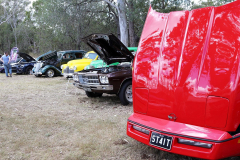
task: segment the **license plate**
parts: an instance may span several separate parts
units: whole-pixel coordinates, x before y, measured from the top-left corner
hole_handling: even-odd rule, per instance
[[[154,146],[156,146],[167,150],[171,150],[172,142],[173,137],[168,136],[160,134],[153,132],[152,132],[150,140],[150,144]]]
[[[84,90],[87,91],[91,92],[91,89],[86,87],[83,87]]]

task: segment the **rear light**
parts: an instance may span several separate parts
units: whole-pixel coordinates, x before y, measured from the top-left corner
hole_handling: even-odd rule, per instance
[[[137,126],[134,126],[133,124],[133,129],[137,130],[138,131],[149,135],[150,131],[149,133],[149,130],[144,129]]]
[[[207,148],[211,148],[212,146],[212,144],[204,143],[195,141],[189,140],[178,138],[178,143],[183,144],[195,146],[200,147]]]

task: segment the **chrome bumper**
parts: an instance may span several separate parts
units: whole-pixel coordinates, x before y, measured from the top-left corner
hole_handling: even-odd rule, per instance
[[[80,89],[82,89],[86,91],[92,92],[92,90],[98,90],[105,91],[109,91],[113,90],[113,85],[101,85],[87,84],[82,84],[74,82],[73,85]]]
[[[42,75],[42,72],[35,72],[32,74],[37,75]]]
[[[73,73],[63,73],[61,74],[65,77],[72,77],[73,75]]]

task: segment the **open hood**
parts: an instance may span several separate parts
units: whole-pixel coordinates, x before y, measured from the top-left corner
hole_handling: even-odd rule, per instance
[[[28,62],[35,61],[36,61],[34,58],[29,55],[25,53],[19,53],[17,54]]]
[[[49,52],[45,53],[37,58],[35,59],[38,61],[49,59],[53,59],[51,58],[56,59],[57,59],[57,51],[47,51]]]
[[[239,111],[239,102],[240,80],[239,76],[240,70],[239,60],[240,54],[240,11],[240,0],[222,6],[202,8],[189,11],[179,11],[167,13],[158,13],[150,7],[142,33],[134,63],[133,76],[133,94],[134,100],[133,107],[135,112],[158,118],[205,127],[215,128],[227,131],[235,131],[240,124]]]
[[[108,34],[92,34],[82,39],[87,44],[100,56],[102,60],[108,64],[110,64],[116,62],[131,62],[134,58],[133,54],[129,51],[125,45],[115,36],[112,34],[106,35]]]

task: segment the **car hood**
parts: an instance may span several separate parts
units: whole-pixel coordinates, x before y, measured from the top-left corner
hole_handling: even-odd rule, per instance
[[[53,59],[51,58],[57,59],[57,51],[47,51],[49,52],[45,53],[42,55],[36,58],[37,62],[38,61],[49,59]]]
[[[167,13],[161,13],[157,12],[150,7],[142,33],[139,44],[137,53],[134,61],[132,86],[134,100],[133,109],[135,113],[145,114],[149,117],[164,119],[178,123],[182,123],[228,131],[236,131],[240,123],[239,114],[239,102],[240,80],[239,76],[240,70],[239,64],[240,50],[240,25],[239,20],[240,0],[222,6],[202,8],[189,11],[178,11]]]
[[[82,39],[87,44],[100,56],[102,60],[108,64],[108,65],[115,62],[131,62],[134,58],[133,54],[129,51],[125,45],[115,36],[112,34],[107,35],[105,34],[92,34]]]
[[[28,62],[35,61],[36,61],[34,58],[29,55],[25,53],[19,53],[17,54]]]

